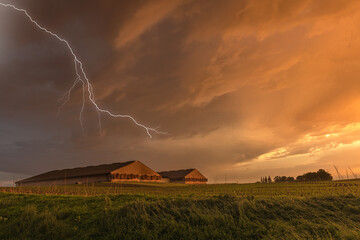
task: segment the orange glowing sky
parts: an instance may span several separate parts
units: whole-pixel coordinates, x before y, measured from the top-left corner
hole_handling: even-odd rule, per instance
[[[206,0],[106,1],[33,1],[15,0],[10,2],[27,9],[34,18],[69,41],[82,59],[92,81],[98,104],[118,113],[130,113],[142,122],[171,134],[148,139],[143,131],[128,121],[103,117],[103,129],[98,131],[96,114],[90,104],[86,109],[85,135],[81,131],[78,116],[81,100],[81,88],[76,91],[71,102],[57,115],[58,97],[70,87],[74,79],[71,59],[63,46],[37,30],[19,14],[0,7],[0,184],[9,181],[9,176],[30,175],[54,169],[139,159],[155,170],[197,168],[207,176],[211,182],[223,182],[225,178],[233,182],[253,182],[265,175],[287,175],[294,176],[321,168],[328,170],[336,177],[333,164],[345,175],[345,169],[349,167],[360,176],[360,32],[360,2],[355,0],[272,0],[240,0],[210,1]]]

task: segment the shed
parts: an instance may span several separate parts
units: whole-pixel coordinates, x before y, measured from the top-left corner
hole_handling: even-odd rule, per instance
[[[179,170],[165,171],[159,172],[162,178],[161,182],[183,183],[188,184],[205,184],[208,180],[207,178],[196,169],[181,169],[183,170]]]

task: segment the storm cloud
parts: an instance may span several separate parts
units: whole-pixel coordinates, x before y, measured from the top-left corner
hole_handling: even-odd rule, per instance
[[[331,171],[334,164],[343,169],[350,165],[354,171],[360,171],[358,156],[360,107],[360,46],[359,41],[360,3],[354,0],[344,1],[329,0],[223,1],[192,0],[180,1],[69,1],[42,0],[36,1],[13,0],[12,4],[26,9],[40,23],[69,41],[82,61],[94,88],[95,98],[99,105],[116,113],[131,114],[140,122],[169,133],[149,139],[145,131],[126,119],[114,119],[102,114],[102,129],[98,128],[97,114],[91,104],[86,104],[83,132],[79,122],[82,94],[80,85],[75,89],[70,102],[60,109],[59,97],[69,89],[75,79],[72,59],[65,46],[32,25],[23,15],[8,8],[0,7],[0,171],[28,175],[55,169],[138,159],[156,170],[198,167],[213,182],[220,182],[227,176],[228,181],[254,181],[264,175],[293,175],[323,167]]]

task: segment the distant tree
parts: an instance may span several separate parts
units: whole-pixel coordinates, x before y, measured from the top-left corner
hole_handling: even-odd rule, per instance
[[[294,182],[295,181],[294,177],[287,177],[287,182]]]
[[[263,183],[263,178],[262,176],[260,182]]]
[[[296,177],[296,181],[305,181],[305,176],[304,175],[300,175]]]
[[[272,180],[270,176],[268,176],[268,183],[272,183]]]
[[[295,181],[294,177],[279,176],[275,176],[274,178],[274,182],[291,182]]]
[[[274,182],[283,182],[284,180],[283,181],[284,177],[287,178],[285,176],[281,177],[282,176],[275,176],[274,178]]]
[[[323,169],[319,169],[317,172],[318,177],[323,181],[329,181],[333,180],[333,179],[332,175],[328,172],[327,172]]]
[[[264,183],[267,183],[267,177],[264,177]]]
[[[299,176],[295,179],[298,181],[331,181],[333,178],[331,174],[322,169],[320,169],[316,172],[309,172]]]

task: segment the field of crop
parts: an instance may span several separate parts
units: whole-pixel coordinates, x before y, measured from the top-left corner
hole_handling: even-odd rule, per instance
[[[138,183],[80,185],[72,186],[5,188],[0,188],[0,239],[125,239],[360,239],[360,181],[334,181],[332,182],[254,184],[219,184],[195,185]]]
[[[36,187],[0,187],[0,192],[35,194],[62,195],[80,195],[85,196],[102,195],[125,194],[131,194],[151,196],[193,196],[202,197],[206,196],[229,195],[237,197],[307,197],[332,196],[352,194],[356,196],[360,196],[360,180],[345,180],[343,181],[305,182],[303,183],[281,183],[261,184],[257,183],[253,184],[217,184],[195,185],[175,184],[153,183],[99,183],[91,185],[46,186]]]

